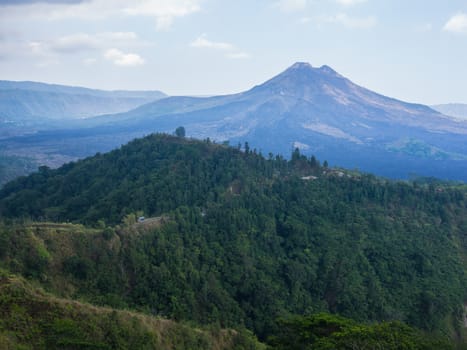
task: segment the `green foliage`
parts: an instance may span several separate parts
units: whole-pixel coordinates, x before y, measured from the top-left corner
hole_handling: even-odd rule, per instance
[[[319,350],[370,349],[403,350],[455,349],[452,343],[441,337],[433,337],[399,322],[386,322],[374,324],[360,324],[342,317],[326,314],[318,314],[310,316],[297,316],[292,318],[279,320],[278,331],[277,335],[269,339],[271,348],[277,350],[297,350],[314,349]]]
[[[183,206],[201,206],[224,195],[225,189],[232,185],[241,186],[254,186],[275,174],[287,172],[288,166],[286,161],[279,157],[268,161],[246,149],[247,156],[238,150],[208,142],[201,142],[164,135],[151,135],[143,139],[138,139],[119,149],[103,155],[99,154],[81,161],[69,163],[56,170],[47,169],[9,183],[0,192],[0,213],[1,217],[19,218],[50,219],[54,221],[72,221],[96,224],[103,219],[109,224],[117,224],[124,218],[131,220],[133,214],[139,211],[152,215],[159,215]],[[297,165],[308,174],[317,171],[305,157]]]
[[[0,257],[7,261],[8,261],[8,268],[15,272],[21,273],[26,276],[39,279],[43,277],[44,272],[49,268],[50,258],[51,258],[44,241],[36,236],[30,229],[14,231],[12,232],[2,225],[0,225]],[[15,254],[12,256],[12,250]]]
[[[29,276],[60,295],[80,298],[98,304],[135,308],[152,314],[224,327],[247,327],[263,339],[277,331],[275,317],[290,314],[329,312],[365,322],[395,320],[432,332],[457,332],[462,303],[467,299],[465,270],[467,215],[465,188],[421,183],[390,182],[367,175],[323,168],[314,157],[308,159],[295,150],[290,161],[271,155],[266,159],[245,145],[244,152],[226,146],[163,135],[150,135],[109,153],[66,165],[56,170],[44,169],[40,172],[6,185],[0,192],[0,214],[9,219],[30,218],[38,219],[53,215],[54,220],[78,222],[100,228],[93,230],[71,225],[45,224],[0,226],[0,240],[7,248],[0,248],[0,263],[10,270]],[[144,224],[136,221],[139,212],[149,218]],[[157,221],[156,217],[168,218],[165,222]],[[105,223],[121,226],[104,227]]]
[[[82,280],[86,279],[87,277],[91,275],[92,263],[89,259],[83,258],[76,256],[72,256],[63,261],[63,272],[71,274],[75,278]]]
[[[182,126],[180,126],[176,128],[175,132],[175,136],[180,137],[185,137],[186,132],[184,127]]]
[[[261,345],[249,333],[224,330],[215,331],[198,329],[166,320],[154,318],[135,313],[99,308],[90,305],[55,298],[30,285],[22,279],[12,276],[3,276],[0,280],[0,349],[61,349],[102,349],[106,350],[121,349],[203,349],[243,349],[235,344],[245,344],[244,349],[260,349]]]

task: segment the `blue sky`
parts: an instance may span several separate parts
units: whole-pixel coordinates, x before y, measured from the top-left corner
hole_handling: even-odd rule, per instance
[[[106,89],[158,89],[173,95],[204,95],[240,92],[266,80],[298,61],[306,61],[315,66],[328,65],[355,82],[383,94],[403,100],[428,104],[455,102],[467,103],[467,0],[256,0],[132,0],[56,0],[52,1],[0,0],[0,80],[31,80]]]

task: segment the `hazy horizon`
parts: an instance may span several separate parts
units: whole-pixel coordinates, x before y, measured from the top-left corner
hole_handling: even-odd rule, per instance
[[[99,0],[0,1],[0,80],[34,81],[109,90],[159,90],[171,95],[206,96],[241,92],[270,79],[297,61],[309,62],[314,67],[328,65],[357,84],[387,96],[410,102],[427,104],[466,103],[467,68],[464,63],[467,52],[467,4],[459,0],[442,3],[434,1],[413,1],[409,4],[401,1],[349,0],[263,0],[252,3],[245,1],[232,2],[207,0],[141,0],[132,2]]]

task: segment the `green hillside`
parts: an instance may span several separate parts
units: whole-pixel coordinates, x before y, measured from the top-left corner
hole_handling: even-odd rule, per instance
[[[26,277],[58,296],[122,309],[129,308],[148,314],[220,328],[250,329],[264,341],[282,329],[277,318],[326,312],[344,316],[365,324],[375,321],[401,321],[430,333],[461,341],[464,332],[462,327],[463,305],[466,300],[467,196],[464,188],[440,183],[408,183],[387,181],[368,175],[330,169],[294,150],[290,161],[271,155],[264,157],[253,151],[163,135],[150,135],[111,152],[66,165],[56,170],[42,168],[39,172],[7,184],[0,192],[0,213],[4,221],[0,229],[0,261],[4,269]],[[143,222],[136,222],[139,215],[148,218]]]
[[[211,349],[215,350],[228,349],[262,349],[261,345],[248,334],[232,330],[201,329],[167,320],[127,311],[120,311],[108,308],[97,307],[81,302],[57,298],[44,292],[21,278],[0,271],[0,349],[101,349],[198,349],[202,350]]]

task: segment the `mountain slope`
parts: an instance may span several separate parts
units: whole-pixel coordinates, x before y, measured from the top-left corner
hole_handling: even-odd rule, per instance
[[[444,114],[460,120],[467,120],[467,104],[452,103],[450,104],[443,104],[431,106],[431,108],[432,108]]]
[[[406,177],[411,173],[466,180],[467,160],[467,123],[455,121],[425,106],[406,103],[388,98],[357,86],[328,67],[314,68],[305,63],[297,63],[274,78],[244,93],[229,96],[190,100],[188,104],[180,108],[177,97],[143,106],[134,111],[118,116],[113,120],[123,119],[120,124],[132,129],[170,131],[178,125],[184,125],[189,135],[201,138],[208,137],[219,140],[229,140],[233,143],[246,141],[263,152],[286,153],[297,144],[303,152],[327,159],[333,163],[351,168],[355,167],[393,177]]]
[[[379,124],[421,129],[426,131],[452,133],[460,135],[467,135],[467,124],[457,123],[426,106],[406,103],[377,94],[354,84],[328,67],[314,68],[306,63],[296,63],[285,71],[272,79],[241,94],[203,98],[192,98],[176,97],[142,106],[133,111],[113,117],[112,122],[118,119],[147,122],[151,122],[151,118],[155,118],[169,114],[176,118],[178,122],[185,121],[188,129],[204,122],[215,121],[221,124],[221,129],[225,128],[225,122],[231,121],[230,127],[239,128],[246,121],[255,125],[268,124],[272,126],[279,121],[289,120],[290,126],[310,130],[337,138],[348,133],[348,139],[357,143],[365,141],[372,133],[367,130],[382,128]],[[214,128],[217,133],[212,135],[214,138],[222,140],[226,135]],[[395,132],[390,129],[384,129],[385,133]],[[205,116],[200,120],[200,113]],[[163,119],[157,121],[164,123]]]
[[[321,159],[327,159],[330,163],[349,168],[356,168],[386,176],[398,178],[407,178],[413,174],[467,181],[467,122],[454,120],[426,106],[407,103],[383,96],[356,85],[327,66],[315,68],[306,63],[296,63],[282,73],[262,84],[239,94],[203,98],[185,97],[171,97],[141,106],[129,112],[103,116],[86,121],[86,127],[80,135],[66,129],[53,135],[45,133],[22,138],[5,140],[0,146],[10,149],[36,149],[53,153],[59,147],[53,137],[66,140],[70,151],[62,151],[68,156],[84,156],[118,146],[136,136],[140,136],[153,132],[171,132],[183,124],[189,136],[223,141],[228,140],[232,144],[247,142],[264,153],[289,154],[291,149],[298,147],[308,155],[314,154]],[[99,145],[99,140],[104,140],[104,146]]]
[[[140,119],[149,120],[153,117],[169,114],[181,115],[200,110],[209,112],[212,108],[236,105],[240,107],[238,112],[242,112],[243,102],[248,105],[250,115],[262,122],[270,122],[274,120],[273,116],[259,115],[255,116],[255,110],[266,104],[279,107],[279,118],[284,118],[281,114],[288,111],[292,108],[302,111],[306,115],[299,115],[291,113],[295,122],[324,122],[336,124],[335,127],[345,127],[341,123],[347,121],[347,123],[366,120],[371,122],[392,123],[412,127],[418,127],[426,130],[467,134],[467,128],[464,124],[453,123],[450,119],[426,106],[406,103],[380,95],[356,85],[327,66],[314,68],[307,63],[296,63],[284,72],[262,84],[250,90],[240,94],[205,98],[195,98],[175,97],[162,101],[148,104],[128,113],[118,116],[121,119]],[[364,131],[369,127],[359,125],[363,130],[355,128],[355,132]],[[230,118],[238,120],[241,116],[233,114]],[[189,120],[198,118],[186,116]],[[215,120],[221,120],[220,116]]]
[[[48,121],[57,119],[61,122],[72,119],[90,117],[102,114],[124,112],[150,102],[167,96],[159,91],[105,91],[76,87],[30,82],[0,81],[0,123],[10,127],[16,126],[21,127],[43,124]]]
[[[294,150],[290,162],[279,156],[266,159],[246,147],[245,152],[221,145],[162,135],[151,135],[106,154],[102,154],[52,170],[43,167],[38,173],[13,181],[0,190],[0,216],[13,223],[22,218],[74,222],[96,226],[94,233],[74,228],[74,234],[63,234],[63,225],[44,224],[4,227],[0,232],[0,254],[6,267],[38,280],[54,292],[95,302],[139,309],[177,319],[191,320],[200,323],[218,323],[223,327],[247,326],[263,339],[276,331],[275,319],[279,316],[325,311],[344,315],[360,321],[399,320],[430,331],[454,335],[459,332],[463,302],[467,299],[465,270],[467,213],[465,189],[452,187],[441,183],[407,183],[379,180],[372,176],[329,169]],[[142,223],[135,222],[137,216],[151,218]]]

